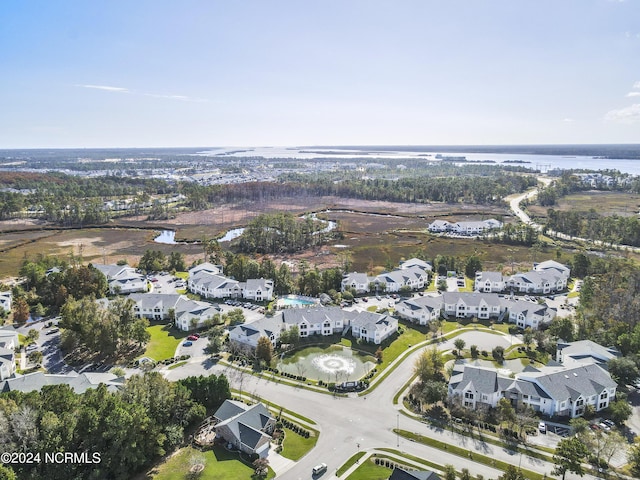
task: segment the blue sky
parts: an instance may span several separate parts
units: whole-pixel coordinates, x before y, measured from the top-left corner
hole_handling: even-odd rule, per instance
[[[510,0],[415,0],[232,1],[4,0],[0,3],[0,148],[404,144],[463,144],[640,143],[640,0],[539,0],[526,2]]]

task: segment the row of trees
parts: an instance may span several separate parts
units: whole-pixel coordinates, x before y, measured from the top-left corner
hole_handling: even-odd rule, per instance
[[[157,272],[165,270],[174,271],[185,271],[186,269],[184,254],[177,251],[173,251],[167,256],[162,251],[154,250],[146,250],[138,263],[138,268],[145,272]]]
[[[64,327],[61,344],[63,349],[74,354],[86,353],[90,355],[97,355],[102,357],[119,356],[142,348],[151,337],[147,329],[149,322],[143,318],[137,318],[133,310],[134,302],[130,299],[119,297],[112,301],[106,306],[96,301],[94,297],[89,296],[76,300],[70,298],[61,310],[61,319],[60,326]]]
[[[330,233],[326,231],[326,223],[316,220],[310,216],[306,216],[302,219],[297,218],[290,214],[277,213],[260,215],[250,221],[243,233],[238,244],[238,248],[241,252],[250,253],[292,253],[307,249],[322,244]]]
[[[103,384],[78,395],[67,385],[44,386],[41,391],[25,393],[14,391],[0,396],[0,447],[2,451],[38,453],[43,459],[46,452],[87,452],[91,460],[93,454],[100,454],[99,463],[24,463],[11,465],[17,477],[37,480],[98,479],[106,478],[128,479],[183,443],[186,429],[201,421],[208,411],[216,409],[231,393],[225,376],[191,377],[174,383],[167,381],[157,372],[128,378],[121,390],[111,391]],[[11,478],[11,470],[7,466],[4,472],[0,471],[0,478]]]
[[[635,215],[627,216],[612,215],[608,216],[599,215],[595,209],[584,211],[573,210],[565,211],[550,209],[547,212],[547,219],[546,228],[573,236],[582,237],[600,241],[609,244],[622,244],[640,246],[640,221]]]

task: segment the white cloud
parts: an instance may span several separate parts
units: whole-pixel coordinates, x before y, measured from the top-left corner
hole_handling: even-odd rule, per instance
[[[640,89],[640,81],[636,81],[638,82],[635,82],[632,88],[635,89]]]
[[[160,98],[167,99],[184,101],[191,102],[208,102],[208,100],[203,98],[199,98],[191,97],[183,95],[172,95],[158,94],[144,93],[143,95],[155,98]]]
[[[574,119],[570,118],[564,118],[562,121],[566,123],[570,123],[574,121]]]
[[[631,92],[630,92],[625,96],[630,97],[640,97],[640,91],[633,91]]]
[[[640,122],[640,103],[626,107],[612,110],[606,113],[604,117],[605,120],[620,123],[627,123],[625,124]]]
[[[116,92],[125,93],[130,93],[130,92],[127,88],[110,86],[98,85],[83,84],[79,84],[74,86],[85,88]]]

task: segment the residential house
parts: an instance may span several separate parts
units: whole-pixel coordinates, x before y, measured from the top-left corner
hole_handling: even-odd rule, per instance
[[[445,232],[450,231],[451,227],[451,223],[445,220],[435,220],[428,226],[428,230],[433,233],[441,233]]]
[[[424,289],[429,279],[428,272],[416,266],[412,266],[405,269],[400,269],[389,272],[382,273],[376,277],[373,282],[376,286],[380,286],[385,285],[384,291],[389,292],[398,292],[404,287],[408,287],[412,290]]]
[[[510,277],[505,286],[515,292],[534,294],[548,294],[558,292],[566,289],[568,277],[565,276],[552,269],[537,271],[535,270],[523,273],[519,273]]]
[[[583,363],[570,361],[563,364],[552,363],[544,367],[536,368],[529,366],[512,378],[493,368],[457,362],[449,382],[448,391],[450,398],[458,399],[462,406],[475,409],[482,405],[495,408],[501,398],[506,398],[515,407],[530,406],[533,410],[549,416],[566,416],[571,418],[583,415],[587,405],[591,405],[595,411],[600,411],[608,407],[610,402],[614,399],[617,386],[605,368],[596,363]]]
[[[350,320],[351,330],[352,334],[355,338],[379,345],[385,340],[397,332],[398,326],[398,320],[390,315],[382,315],[367,311],[363,311]]]
[[[183,295],[175,294],[133,294],[128,297],[135,302],[133,309],[136,316],[156,321],[168,320],[170,319],[174,321],[176,328],[186,331],[201,327],[207,319],[212,317],[217,313],[219,308],[207,302],[192,300]]]
[[[145,276],[138,274],[134,268],[126,265],[109,265],[93,264],[93,266],[105,276],[107,280],[109,290],[111,294],[127,294],[137,292],[147,292],[147,281]]]
[[[242,290],[238,281],[216,274],[203,270],[189,276],[187,284],[189,291],[200,295],[205,298],[241,298]]]
[[[435,472],[431,471],[419,470],[406,470],[402,468],[396,466],[388,480],[441,480],[440,476],[438,476]]]
[[[12,308],[12,292],[13,291],[10,290],[6,291],[0,291],[0,309],[4,309],[6,312],[10,312]]]
[[[547,303],[540,304],[519,299],[514,300],[504,299],[503,304],[509,313],[508,319],[510,323],[514,323],[520,328],[524,329],[528,327],[534,330],[538,330],[541,326],[549,324],[555,317],[557,313],[557,309],[550,307]]]
[[[169,319],[171,310],[175,311],[176,304],[181,295],[177,294],[155,294],[153,293],[143,294],[135,293],[127,297],[135,302],[133,309],[137,317],[146,318],[150,320],[159,321]]]
[[[347,290],[355,290],[357,294],[368,293],[370,284],[373,280],[373,278],[364,273],[353,272],[353,273],[344,274],[341,284],[341,291],[343,292]]]
[[[241,282],[239,285],[241,290],[242,297],[248,300],[258,302],[269,301],[273,300],[274,281],[270,279],[249,279],[245,282]]]
[[[215,265],[209,262],[205,262],[195,266],[188,270],[189,276],[192,276],[199,272],[204,271],[216,275],[222,275],[223,271],[223,267],[220,265]]]
[[[428,230],[433,233],[451,232],[461,235],[466,235],[470,236],[475,235],[479,235],[489,230],[501,228],[503,224],[494,218],[482,221],[460,221],[454,223],[442,220],[436,220],[428,226]]]
[[[414,298],[400,302],[396,306],[396,313],[403,318],[407,319],[412,322],[422,325],[426,325],[432,321],[439,320],[443,306],[442,296],[428,296]]]
[[[67,374],[46,374],[42,372],[37,372],[24,375],[20,375],[6,380],[0,384],[0,392],[19,391],[23,392],[40,391],[43,386],[48,385],[67,384],[75,393],[80,394],[84,393],[88,389],[95,388],[101,384],[106,384],[108,391],[115,391],[119,389],[123,386],[125,381],[124,377],[118,377],[111,373],[87,372],[79,373],[73,371]]]
[[[284,323],[281,315],[277,315],[272,317],[264,317],[253,322],[236,326],[229,329],[229,341],[232,348],[248,349],[252,350],[256,348],[259,337],[265,337],[269,339],[275,348],[283,329],[287,329],[287,325]]]
[[[276,420],[261,402],[250,406],[238,401],[226,400],[213,415],[216,422],[214,428],[217,435],[239,450],[250,455],[255,454],[263,458],[268,455],[272,433],[275,427]]]
[[[16,365],[15,350],[19,345],[19,339],[17,333],[13,327],[6,327],[4,328],[0,328],[0,381],[10,378],[16,371]]]
[[[487,271],[486,272],[478,271],[475,276],[474,289],[476,291],[486,293],[496,293],[504,291],[505,287],[505,279],[501,272]]]
[[[417,267],[424,271],[431,272],[433,269],[432,265],[428,262],[415,257],[401,262],[399,268],[402,269],[407,269],[413,267]]]
[[[614,347],[605,347],[590,340],[584,340],[572,342],[566,342],[559,340],[557,344],[556,357],[556,361],[560,363],[566,364],[574,362],[577,363],[596,363],[605,367],[609,360],[620,357],[622,353]]]
[[[498,295],[494,293],[464,292],[444,292],[442,295],[444,307],[443,312],[445,316],[452,316],[456,318],[465,318],[476,317],[480,319],[498,318],[505,310]]]
[[[553,260],[548,260],[542,262],[533,264],[533,270],[540,272],[554,272],[568,279],[570,276],[570,268]]]

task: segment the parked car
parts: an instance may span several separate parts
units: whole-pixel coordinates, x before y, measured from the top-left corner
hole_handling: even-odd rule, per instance
[[[201,335],[197,333],[193,333],[192,336],[194,336],[196,339],[200,338]]]
[[[604,422],[600,422],[598,425],[600,428],[606,432],[609,432],[611,429],[611,427],[605,423]]]
[[[26,346],[26,351],[28,352],[39,349],[38,348],[38,345],[34,343],[33,343]]]
[[[198,337],[194,335],[189,335],[187,338],[188,341],[194,341],[198,340],[199,337]]]
[[[53,334],[59,332],[59,329],[57,328],[53,328],[47,331],[47,335]]]
[[[367,297],[363,297],[362,300],[362,301],[366,303],[367,302],[369,301]]]
[[[187,341],[182,344],[185,347],[189,347],[193,345],[193,342],[191,341]]]
[[[547,427],[545,422],[541,421],[540,421],[538,425],[538,430],[542,433],[546,434],[547,432]]]
[[[313,467],[312,472],[314,476],[317,475],[319,475],[323,473],[327,470],[327,466],[324,462]]]

